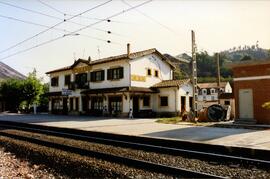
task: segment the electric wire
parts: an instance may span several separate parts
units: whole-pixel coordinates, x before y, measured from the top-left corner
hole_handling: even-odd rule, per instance
[[[48,5],[50,4],[44,2],[40,0],[37,0],[37,1],[51,9],[65,16],[73,16],[72,14],[66,13],[56,8],[51,5]],[[96,20],[101,20],[103,19],[97,18],[95,18],[83,16],[81,15],[80,17],[85,19]],[[112,22],[121,23],[125,23],[127,22],[119,21],[114,21],[116,20],[112,21]],[[111,22],[110,20],[109,22]]]
[[[25,39],[25,40],[22,41],[5,49],[0,51],[0,53],[1,53],[5,52],[22,44],[42,34],[59,25],[63,23],[79,16],[82,14],[83,14],[98,8],[106,4],[107,4],[113,0],[109,0],[105,2],[91,8],[86,10],[86,11],[79,13],[67,19],[62,20],[64,21],[59,22],[52,26],[36,34],[35,35]]]
[[[137,9],[134,10],[136,11],[147,18],[154,22],[162,27],[175,34],[177,34],[174,30],[167,26],[161,23],[157,20],[143,12]],[[121,2],[130,7],[132,7],[132,5],[128,3],[124,0],[121,0]]]
[[[149,3],[153,1],[154,0],[150,0],[146,1],[137,5],[124,10],[114,14],[104,19],[88,25],[89,26],[86,26],[77,30],[71,32],[71,33],[63,35],[58,37],[44,42],[37,45],[31,47],[14,53],[9,55],[2,58],[0,58],[1,62],[3,60],[11,57],[25,52],[30,50],[47,44],[61,39],[66,37],[67,36],[75,34],[78,32],[88,28],[92,26],[100,23],[106,21],[104,20],[110,19],[114,17],[118,16],[122,14],[130,11],[137,8]],[[108,39],[107,43],[111,43],[110,39],[109,41]]]
[[[40,0],[36,0],[39,2],[44,5],[57,12],[63,15],[65,15],[65,13],[61,11],[58,9],[57,9],[50,5]]]
[[[38,26],[43,27],[50,28],[50,26],[37,23],[36,22],[28,21],[16,18],[9,16],[7,16],[0,14],[0,17],[15,21],[18,21],[24,23]],[[98,31],[101,31],[105,33],[119,36],[118,34],[113,32],[97,28],[93,27],[90,28]],[[54,27],[54,28],[51,29],[65,32],[70,32],[72,31],[67,31],[69,30]],[[80,34],[80,35],[84,36],[88,36],[85,34]],[[123,36],[122,34],[121,36]]]
[[[65,19],[55,16],[51,15],[38,11],[26,8],[12,4],[5,2],[0,1],[0,4],[4,4],[4,5],[19,9],[33,13],[48,17],[54,19],[60,20],[64,20]],[[86,25],[82,24],[72,21],[68,21],[68,23],[70,23],[81,26],[85,26]],[[115,22],[120,23],[124,23],[126,22],[115,21],[109,20],[106,22]],[[104,20],[102,19],[94,18],[90,18],[86,17],[89,19],[94,20]],[[73,16],[75,15],[65,14],[69,16]],[[84,15],[83,17],[86,18]],[[79,16],[81,17],[83,16]]]

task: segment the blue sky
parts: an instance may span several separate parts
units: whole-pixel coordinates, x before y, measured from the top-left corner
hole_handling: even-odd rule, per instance
[[[211,53],[241,45],[254,45],[258,39],[260,47],[266,48],[270,48],[270,23],[269,19],[270,15],[270,1],[241,0],[215,1],[211,0],[207,1],[167,0],[154,0],[138,8],[120,15],[111,19],[111,22],[102,22],[84,30],[78,32],[80,35],[69,35],[64,38],[59,38],[69,33],[64,31],[74,31],[82,27],[93,23],[129,8],[129,6],[120,0],[115,0],[105,5],[90,11],[73,19],[55,27],[58,30],[52,29],[16,47],[4,52],[0,52],[0,60],[24,74],[26,74],[36,68],[40,76],[46,77],[44,73],[50,70],[72,64],[75,58],[88,58],[89,55],[93,59],[122,54],[126,52],[126,44],[131,42],[131,50],[135,51],[153,48],[157,48],[160,52],[175,55],[182,53],[190,53],[191,42],[190,37],[190,30],[195,29],[197,44],[199,50],[205,49]],[[9,18],[14,18],[46,26],[52,26],[62,21],[61,19],[73,17],[62,13],[74,15],[83,12],[100,4],[106,2],[106,0],[93,0],[89,1],[85,0],[40,0],[0,0],[2,2],[37,11],[57,18],[52,18],[42,15],[37,14],[0,3],[0,16],[6,16],[6,18],[0,17],[0,24],[1,30],[0,37],[1,41],[0,46],[0,51],[4,50],[13,45],[37,34],[48,28],[16,21]],[[55,41],[8,58],[5,57],[35,46],[47,41],[57,38],[61,39]],[[133,6],[140,4],[146,1],[140,0],[133,1],[127,0],[125,2]],[[112,43],[106,43],[109,39]],[[41,2],[45,2],[49,7]],[[107,34],[108,30],[112,34]]]

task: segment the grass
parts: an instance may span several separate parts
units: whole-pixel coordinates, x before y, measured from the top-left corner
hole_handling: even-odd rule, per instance
[[[181,117],[171,117],[169,118],[159,118],[156,122],[160,123],[169,124],[175,124],[179,123],[182,119]]]

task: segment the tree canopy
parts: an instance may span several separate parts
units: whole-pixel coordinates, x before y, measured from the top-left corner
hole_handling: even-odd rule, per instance
[[[37,78],[36,70],[33,70],[33,72],[29,73],[26,79],[25,80],[11,79],[6,80],[1,83],[0,89],[0,93],[2,97],[2,98],[5,102],[7,110],[16,111],[21,107],[28,109],[34,104],[40,104],[40,98],[43,93],[44,93],[44,89],[46,88],[42,83],[42,79]]]

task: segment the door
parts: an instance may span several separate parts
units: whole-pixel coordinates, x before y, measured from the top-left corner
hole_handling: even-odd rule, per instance
[[[139,97],[138,96],[134,96],[133,99],[133,116],[136,117],[138,116],[139,110]]]
[[[68,98],[63,98],[63,114],[68,114],[68,110],[67,101]]]
[[[253,93],[252,89],[240,89],[239,92],[239,118],[244,119],[253,119]]]
[[[187,111],[186,110],[186,97],[185,96],[181,96],[181,112]]]

